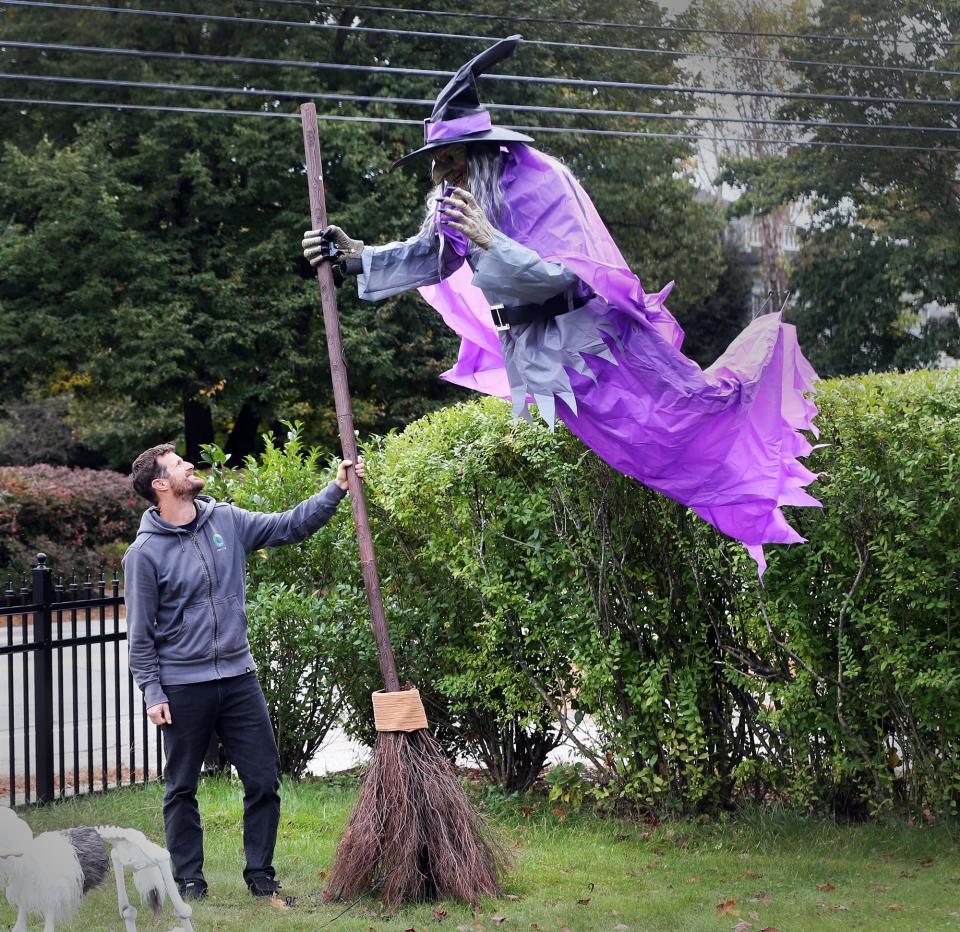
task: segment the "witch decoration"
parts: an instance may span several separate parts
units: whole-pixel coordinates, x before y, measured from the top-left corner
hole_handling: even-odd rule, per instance
[[[464,65],[443,89],[425,126],[425,145],[397,161],[394,167],[430,156],[434,189],[420,231],[409,240],[370,247],[334,226],[304,234],[304,256],[314,265],[330,260],[358,278],[359,297],[374,301],[416,288],[462,339],[457,363],[442,377],[457,384],[512,400],[515,416],[527,417],[531,400],[550,426],[558,418],[609,465],[694,510],[705,521],[744,544],[763,572],[763,545],[804,540],[785,520],[781,505],[818,506],[804,488],[816,477],[798,461],[813,449],[800,431],[812,430],[816,407],[809,397],[816,374],[799,349],[795,329],[774,312],[753,320],[716,362],[705,370],[680,352],[684,333],[664,304],[673,283],[649,295],[624,260],[587,194],[565,166],[529,145],[531,138],[494,124],[478,98],[476,78],[513,53],[520,36],[503,39]]]

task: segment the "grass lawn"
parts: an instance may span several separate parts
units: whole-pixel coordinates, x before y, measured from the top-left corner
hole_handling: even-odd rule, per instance
[[[350,930],[498,929],[583,930],[781,930],[860,929],[905,930],[960,929],[960,855],[951,825],[838,825],[775,812],[751,810],[720,821],[678,821],[655,826],[575,814],[560,819],[541,797],[514,801],[488,797],[485,808],[516,857],[517,867],[507,881],[507,898],[483,903],[477,913],[451,902],[407,907],[390,917],[376,901],[362,900],[340,916],[346,904],[324,905],[320,895],[338,834],[347,817],[357,790],[352,778],[341,777],[284,785],[281,825],[275,862],[286,892],[300,897],[295,908],[283,908],[249,897],[242,880],[240,784],[208,779],[201,787],[201,808],[206,834],[206,876],[211,888],[209,899],[193,906],[196,931]],[[117,824],[136,827],[162,843],[161,786],[153,785],[76,799],[25,813],[35,832],[76,825]],[[111,884],[87,897],[70,930],[122,930]],[[157,920],[142,908],[137,923],[141,932],[171,929],[174,916],[169,910]],[[0,928],[12,926],[16,913],[0,896]]]

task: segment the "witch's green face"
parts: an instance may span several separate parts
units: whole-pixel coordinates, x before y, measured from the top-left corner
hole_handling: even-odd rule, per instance
[[[469,165],[467,159],[467,146],[461,142],[438,148],[434,151],[431,169],[432,178],[435,185],[449,184],[469,191]]]

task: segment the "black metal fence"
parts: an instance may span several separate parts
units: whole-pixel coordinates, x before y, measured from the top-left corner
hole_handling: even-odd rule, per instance
[[[161,774],[162,762],[159,731],[147,718],[140,692],[135,686],[126,663],[126,631],[119,577],[106,580],[102,569],[97,580],[55,579],[44,554],[38,554],[36,566],[17,588],[9,578],[0,607],[0,722],[6,716],[8,731],[5,748],[0,747],[0,804],[47,802],[75,794],[99,792],[117,786],[145,783]]]

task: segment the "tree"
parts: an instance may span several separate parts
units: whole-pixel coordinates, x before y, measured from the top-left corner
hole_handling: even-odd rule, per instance
[[[793,198],[808,197],[814,217],[812,232],[804,242],[795,283],[802,303],[796,319],[804,341],[826,348],[839,328],[849,334],[845,348],[812,356],[822,375],[898,365],[931,365],[957,344],[956,319],[925,321],[920,312],[928,304],[953,305],[960,290],[960,185],[955,130],[960,129],[955,106],[917,106],[910,98],[957,100],[958,82],[955,73],[960,59],[955,41],[960,33],[960,6],[955,2],[933,5],[913,0],[872,0],[866,4],[834,0],[817,9],[814,33],[862,36],[864,41],[824,42],[797,39],[786,49],[792,58],[827,63],[798,65],[797,91],[888,99],[881,105],[832,98],[792,101],[779,112],[783,117],[860,125],[819,126],[809,134],[812,142],[868,144],[876,149],[813,145],[791,149],[787,155],[737,163],[728,169],[725,179],[748,189],[738,209],[761,210]],[[853,296],[850,283],[859,280],[869,296]],[[908,127],[894,131],[877,129],[883,124]]]
[[[728,236],[723,241],[723,257],[724,265],[716,290],[699,305],[684,316],[686,336],[683,346],[684,353],[706,368],[719,357],[743,328],[749,313],[751,286],[750,272],[743,255],[732,238]]]
[[[783,53],[777,34],[801,31],[807,22],[807,0],[795,0],[785,5],[772,5],[761,0],[698,0],[688,13],[691,21],[711,32],[695,34],[693,48],[705,54],[710,84],[750,91],[786,90],[795,76],[790,67],[782,61]],[[789,128],[768,122],[776,117],[776,98],[746,94],[734,97],[716,95],[706,97],[704,104],[709,114],[722,120],[709,123],[709,139],[704,145],[718,164],[785,153],[792,133]],[[758,213],[754,218],[760,242],[760,263],[765,291],[772,295],[772,307],[781,307],[786,294],[788,273],[783,250],[783,233],[791,218],[790,203],[780,203]],[[733,116],[744,122],[723,122]]]
[[[315,282],[299,253],[299,234],[308,222],[299,127],[295,121],[184,113],[115,112],[69,108],[2,107],[0,133],[6,144],[0,170],[0,263],[0,404],[31,386],[46,394],[65,394],[79,438],[113,465],[124,465],[147,444],[181,434],[189,457],[216,438],[237,460],[257,447],[261,428],[291,416],[308,422],[307,439],[332,448],[336,435]],[[676,171],[689,148],[685,142],[544,134],[538,144],[568,159],[596,200],[637,272],[653,288],[676,276],[674,307],[682,314],[713,291],[721,268],[719,226],[709,208],[694,202],[691,180]],[[485,43],[438,42],[425,37],[205,21],[201,23],[82,11],[55,16],[19,8],[7,16],[6,38],[190,53],[369,65],[372,61],[450,71]],[[5,70],[86,79],[93,75],[133,82],[167,82],[291,92],[295,99],[121,87],[58,85],[51,96],[91,101],[294,112],[296,100],[312,92],[432,99],[444,78],[130,56],[116,59],[6,47],[0,53]],[[453,361],[458,341],[413,294],[372,305],[358,303],[350,281],[340,291],[357,424],[362,433],[383,432],[464,394],[436,378]],[[409,235],[426,193],[421,177],[389,170],[390,163],[417,143],[418,128],[388,123],[323,123],[329,215],[369,243]],[[651,95],[615,95],[599,102],[588,89],[483,83],[484,98],[532,104],[673,107]],[[528,44],[517,55],[516,72],[610,77],[610,53]],[[563,0],[553,15],[662,19],[653,3],[604,5]],[[311,10],[310,21],[422,29],[424,23],[408,14],[346,10],[340,15]],[[618,79],[666,83],[676,73],[673,59],[620,54]],[[424,116],[425,107],[323,101],[321,109],[347,118]],[[489,13],[542,13],[532,0],[510,4],[497,0],[482,5]],[[581,122],[599,128],[659,128],[658,124],[596,117]],[[497,111],[503,122],[559,123],[561,116]],[[181,5],[197,13],[233,14],[232,2]],[[10,96],[38,96],[36,83],[13,81]],[[568,28],[543,27],[543,38],[569,39]]]

